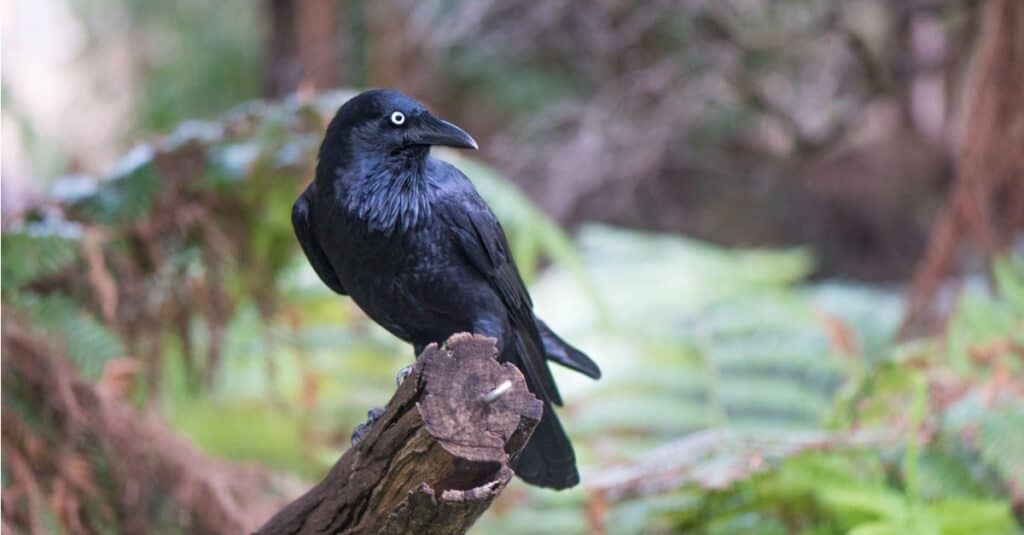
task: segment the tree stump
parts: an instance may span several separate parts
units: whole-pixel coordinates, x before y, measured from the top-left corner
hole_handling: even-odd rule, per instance
[[[464,533],[501,492],[514,475],[508,462],[525,444],[542,415],[543,404],[528,391],[523,376],[512,363],[499,363],[494,339],[468,334],[455,334],[442,347],[432,344],[419,356],[411,374],[404,381],[363,440],[347,451],[319,484],[276,514],[256,533],[263,534],[317,534],[322,533],[441,534]],[[484,397],[507,380],[512,387],[489,403]]]

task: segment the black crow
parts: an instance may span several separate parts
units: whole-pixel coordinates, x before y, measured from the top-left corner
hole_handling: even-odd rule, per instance
[[[514,261],[502,226],[466,176],[455,167],[430,155],[431,145],[476,149],[478,144],[464,130],[431,114],[424,106],[396,90],[378,89],[363,92],[342,105],[328,127],[320,150],[315,179],[294,203],[292,218],[295,233],[311,265],[326,285],[339,294],[348,294],[366,314],[394,335],[412,344],[418,356],[430,342],[442,343],[455,332],[472,332],[496,338],[501,360],[514,363],[523,373],[532,392],[545,402],[543,416],[530,441],[512,464],[517,475],[529,483],[561,490],[579,482],[574,451],[551,405],[563,403],[546,361],[551,360],[594,378],[600,378],[600,368],[586,355],[562,340],[534,315],[530,297]]]

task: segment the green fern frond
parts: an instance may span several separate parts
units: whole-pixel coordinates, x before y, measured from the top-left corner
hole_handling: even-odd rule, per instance
[[[1018,401],[1013,404],[998,410],[986,412],[982,418],[979,442],[982,459],[988,464],[996,469],[1004,481],[1018,492],[1024,492],[1024,402]]]
[[[2,278],[3,290],[5,294],[16,291],[33,281],[58,273],[69,266],[77,259],[79,251],[78,239],[80,232],[77,226],[65,223],[30,223],[8,232],[4,232],[0,238],[0,256],[2,256]]]
[[[30,325],[38,331],[56,339],[67,356],[75,363],[83,377],[90,379],[99,378],[107,361],[125,355],[125,349],[120,339],[71,299],[61,295],[42,296],[29,293],[20,293],[8,297],[4,304],[11,307],[16,313],[24,315]]]
[[[996,284],[996,288],[1000,295],[1012,304],[1020,313],[1024,315],[1024,255],[997,258],[993,263],[993,274]]]

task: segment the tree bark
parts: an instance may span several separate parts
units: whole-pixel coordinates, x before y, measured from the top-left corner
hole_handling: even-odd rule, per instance
[[[514,365],[497,363],[495,340],[470,334],[455,334],[441,347],[432,344],[419,356],[411,374],[403,382],[380,417],[362,441],[347,451],[319,484],[280,511],[259,530],[259,534],[304,534],[327,533],[439,534],[464,533],[506,486],[513,474],[508,461],[523,447],[542,415],[542,403],[528,391],[522,375]],[[483,397],[507,380],[512,387],[489,403]]]

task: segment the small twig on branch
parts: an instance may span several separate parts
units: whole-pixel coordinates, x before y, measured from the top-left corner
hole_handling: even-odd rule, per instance
[[[539,421],[544,407],[528,390],[522,375],[514,365],[497,363],[495,340],[468,334],[452,335],[444,347],[429,346],[418,358],[411,374],[406,378],[366,437],[344,454],[321,482],[270,519],[257,533],[261,534],[328,533],[448,534],[465,532],[506,486],[513,474],[508,462],[523,447]]]

